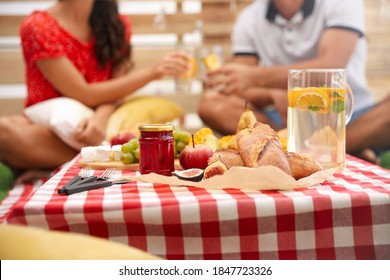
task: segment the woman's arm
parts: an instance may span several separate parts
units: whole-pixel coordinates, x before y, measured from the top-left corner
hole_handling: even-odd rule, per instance
[[[39,60],[36,62],[39,69],[50,83],[60,92],[65,96],[75,99],[88,106],[94,108],[99,105],[110,102],[114,102],[122,98],[140,88],[151,81],[166,76],[176,77],[188,69],[188,58],[185,54],[179,53],[169,53],[151,67],[139,70],[139,71],[106,81],[92,83],[88,83],[72,63],[65,57]]]
[[[91,118],[82,120],[77,129],[75,136],[77,140],[84,143],[88,146],[99,145],[106,137],[106,128],[108,120],[110,116],[114,111],[117,103],[118,105],[121,101],[120,99],[116,102],[108,103],[100,105],[96,108],[94,113]],[[131,68],[132,63],[128,60],[126,60],[113,70],[111,78],[117,78],[122,77],[128,74]]]

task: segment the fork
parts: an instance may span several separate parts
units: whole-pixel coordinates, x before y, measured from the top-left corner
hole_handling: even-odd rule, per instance
[[[114,173],[115,173],[116,169],[114,168],[108,168],[95,180],[100,181],[106,181],[111,178]]]
[[[109,179],[114,174],[115,170],[114,168],[110,168],[106,169],[105,170],[99,177],[97,176],[90,176],[91,171],[92,171],[90,167],[86,167],[81,169],[78,175],[71,179],[63,188],[67,188],[74,185],[82,184],[95,181],[105,181]]]
[[[97,180],[93,182],[83,183],[81,183],[64,188],[62,194],[69,195],[75,193],[91,190],[101,188],[107,187],[111,186],[115,184],[123,184],[127,183],[132,182],[132,180],[126,179],[124,178],[112,181],[108,180],[112,175],[114,171],[115,173],[115,169],[113,170],[107,171],[107,172],[103,177],[103,173],[99,178],[101,180]]]
[[[91,171],[91,168],[89,167],[85,167],[87,168],[82,168],[79,173],[79,174],[75,176],[64,185],[64,187],[68,187],[69,186],[77,183],[82,180],[83,180],[88,177]]]
[[[105,182],[109,182],[108,179],[110,179],[117,169],[113,168],[107,168],[99,177],[97,176],[88,176],[91,170],[85,170],[82,174],[80,170],[80,175],[79,177],[85,176],[84,179],[80,179],[76,181],[71,184],[68,184],[59,190],[58,191],[59,194],[67,194],[71,191],[73,193],[76,189],[80,189],[93,188],[101,186],[108,186],[109,183],[103,183]]]

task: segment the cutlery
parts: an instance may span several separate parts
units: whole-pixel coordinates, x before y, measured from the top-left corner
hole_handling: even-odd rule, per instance
[[[90,190],[111,186],[113,183],[110,181],[96,181],[94,182],[86,183],[84,184],[74,185],[68,188],[63,189],[62,194],[68,195],[85,191]]]
[[[82,168],[79,173],[79,174],[70,179],[64,186],[65,187],[75,184],[79,182],[85,178],[88,177],[91,171],[91,169],[89,168]]]
[[[59,195],[60,194],[64,193],[64,190],[76,186],[92,182],[96,181],[99,178],[96,176],[91,176],[84,179],[81,179],[76,181],[71,184],[69,183],[67,184],[57,191]]]
[[[78,175],[74,177],[64,186],[60,189],[58,191],[59,194],[62,194],[66,188],[95,181],[99,181],[108,180],[114,174],[115,170],[114,168],[109,168],[104,171],[99,177],[95,176],[88,176],[91,170],[90,168],[83,168]]]
[[[133,181],[131,180],[123,178],[116,180],[112,181],[104,180],[91,182],[78,184],[67,187],[68,188],[63,188],[61,194],[69,195],[72,194],[90,190],[106,187],[111,186],[115,184],[123,184],[128,183]]]

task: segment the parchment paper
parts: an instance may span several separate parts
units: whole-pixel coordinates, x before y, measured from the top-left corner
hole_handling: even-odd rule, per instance
[[[127,176],[126,179],[152,183],[156,183],[167,184],[177,186],[190,186],[199,187],[207,189],[217,189],[230,188],[256,190],[290,190],[297,188],[314,187],[327,180],[334,180],[333,174],[342,170],[344,167],[333,168],[317,172],[307,177],[297,180],[287,174],[275,166],[263,166],[255,168],[241,167],[233,166],[222,175],[217,176],[198,182],[193,182],[185,180],[181,180],[174,176],[165,176],[152,173],[139,176]]]

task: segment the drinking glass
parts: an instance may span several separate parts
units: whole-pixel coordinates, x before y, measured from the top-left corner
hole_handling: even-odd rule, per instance
[[[287,120],[288,136],[288,142],[287,147],[288,151],[294,152],[307,155],[318,161],[324,169],[341,166],[345,165],[345,151],[346,125],[350,119],[353,109],[353,95],[347,83],[346,73],[345,69],[311,69],[297,70],[293,69],[289,70],[288,85],[288,116]]]
[[[207,72],[216,70],[222,66],[223,62],[223,58],[222,47],[218,45],[217,45],[213,47],[202,47],[200,54],[200,58],[199,63],[201,80],[202,80],[204,86],[205,88],[210,78],[207,76]],[[223,89],[224,85],[221,85],[212,89],[217,90]],[[215,78],[218,79],[218,77]]]
[[[192,89],[192,83],[195,77],[196,71],[196,61],[194,57],[194,49],[190,47],[185,47],[181,46],[180,48],[179,46],[179,51],[186,53],[189,58],[188,63],[189,68],[186,72],[182,74],[177,78],[175,80],[175,89],[177,93],[190,93]]]

